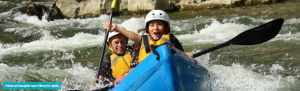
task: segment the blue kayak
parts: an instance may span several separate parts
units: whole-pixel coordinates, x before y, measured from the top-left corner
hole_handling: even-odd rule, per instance
[[[157,47],[155,53],[153,52],[135,68],[118,84],[110,91],[211,91],[210,75],[207,69],[197,63],[197,61],[187,55],[183,52],[175,48],[168,45],[162,45]]]

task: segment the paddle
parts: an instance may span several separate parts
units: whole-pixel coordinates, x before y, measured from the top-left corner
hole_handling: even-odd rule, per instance
[[[101,64],[102,66],[102,62],[104,55],[104,53],[106,48],[106,44],[109,33],[110,32],[106,31],[105,36],[103,43],[103,45],[101,55],[99,62],[98,69],[97,71],[95,84],[96,86],[96,83],[100,82],[98,80],[100,68]],[[110,24],[112,21],[112,20],[114,9],[116,5],[117,0],[113,0],[111,7],[110,15],[109,20]]]
[[[236,45],[253,45],[262,43],[267,41],[275,37],[279,32],[281,28],[284,21],[284,19],[280,18],[279,18],[259,26],[248,30],[241,33],[232,39],[226,42],[211,48],[205,50],[194,54],[193,58],[200,56],[207,53],[218,49],[221,48],[231,45],[231,44]]]

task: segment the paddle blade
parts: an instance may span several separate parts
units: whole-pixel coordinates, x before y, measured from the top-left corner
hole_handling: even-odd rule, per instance
[[[275,37],[279,32],[281,28],[284,21],[284,19],[280,18],[264,24],[257,27],[253,28],[241,33],[232,39],[226,42],[211,48],[205,50],[200,52],[195,53],[193,57],[194,58],[207,53],[218,49],[221,48],[231,45],[231,44],[236,45],[253,45],[262,43],[267,41]]]
[[[275,37],[279,32],[281,28],[284,21],[284,19],[280,18],[267,23],[251,29],[244,32],[243,32],[229,41],[231,44],[238,45],[253,45],[262,43],[267,41]]]

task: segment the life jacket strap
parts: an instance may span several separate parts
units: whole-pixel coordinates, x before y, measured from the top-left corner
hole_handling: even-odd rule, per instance
[[[158,56],[156,58],[158,61],[160,57],[158,53],[155,49],[157,48],[157,46],[151,45],[151,49],[153,50],[152,53],[153,53]]]
[[[143,40],[144,47],[145,45],[145,50],[147,53],[151,52],[149,45],[149,40],[147,35],[144,35],[142,36],[144,41]]]
[[[117,55],[112,61],[111,66],[112,68],[113,65],[120,56]]]
[[[163,37],[161,39],[163,40],[167,43],[172,44],[171,41]]]

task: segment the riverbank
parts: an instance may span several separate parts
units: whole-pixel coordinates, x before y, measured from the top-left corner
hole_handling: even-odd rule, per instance
[[[168,12],[169,15],[172,20],[176,20],[185,19],[198,16],[212,17],[216,17],[220,19],[231,17],[244,16],[249,16],[257,18],[262,18],[266,19],[273,18],[283,18],[285,19],[298,18],[300,17],[300,13],[296,10],[299,10],[300,0],[290,0],[287,2],[282,3],[264,4],[252,6],[244,6],[232,8],[211,9],[207,9],[187,10],[187,9],[180,11],[172,12]],[[146,16],[146,11],[145,14],[138,14],[134,15],[130,14],[121,14],[118,16],[117,14],[115,17],[128,19],[134,17],[142,17]],[[37,2],[35,1],[42,2],[52,2],[55,0],[30,0],[33,2]],[[22,2],[19,0],[13,0],[10,2]],[[8,8],[6,7],[0,7],[2,8]],[[0,10],[1,11],[5,11],[5,9],[4,10]],[[0,0],[1,1],[6,1],[4,0]],[[27,1],[31,1],[29,0],[24,0]]]
[[[297,17],[298,19],[300,16],[299,8],[300,2],[300,1],[292,1],[294,2],[277,3],[273,4],[269,4],[253,6],[247,6],[232,8],[228,9],[212,10],[193,11],[184,11],[179,13],[186,14],[190,14],[187,12],[194,12],[193,15],[196,16],[215,16],[221,18],[228,17],[247,16],[255,17],[270,18],[280,18],[289,19]]]
[[[298,7],[299,9],[300,1],[298,0],[296,0],[291,2],[277,3],[271,4],[267,4],[252,6],[245,6],[232,8],[213,10],[207,10],[209,9],[201,10],[196,10],[198,11],[192,10],[183,11],[173,12],[168,12],[169,15],[172,20],[176,20],[189,18],[199,16],[213,17],[224,18],[242,16],[249,16],[257,18],[262,18],[266,19],[273,18],[283,18],[285,19],[298,18],[300,17],[300,13]],[[144,14],[140,15],[128,15],[118,16],[116,17],[123,18],[139,17],[143,17],[146,15]]]

